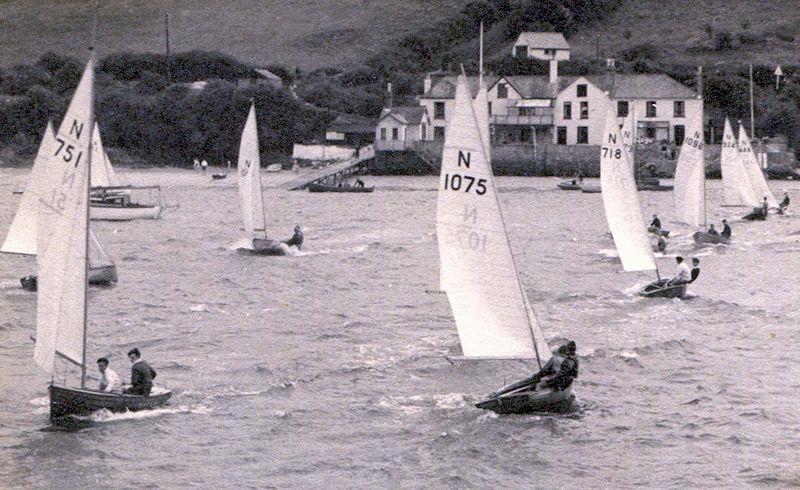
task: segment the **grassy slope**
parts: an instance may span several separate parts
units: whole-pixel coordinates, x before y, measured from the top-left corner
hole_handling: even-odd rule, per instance
[[[696,64],[743,63],[751,62],[764,64],[797,63],[800,52],[800,3],[796,0],[668,0],[625,0],[622,6],[608,19],[599,25],[584,29],[570,40],[576,56],[595,55],[595,39],[600,38],[601,57],[639,43],[649,42],[665,52],[664,60]],[[686,47],[699,43],[711,44],[703,28],[704,24],[709,23],[717,30],[726,30],[735,36],[743,30],[742,21],[750,22],[749,32],[768,35],[767,44],[754,47],[747,46],[726,52],[691,55],[686,52]],[[795,25],[796,40],[790,43],[778,40],[774,35],[775,29],[782,24]],[[630,40],[624,40],[623,32],[630,29],[632,36]]]
[[[421,27],[442,19],[459,10],[469,0],[145,0],[100,0],[98,9],[93,9],[94,2],[70,0],[0,0],[0,65],[31,61],[49,49],[85,58],[85,46],[89,44],[92,12],[97,11],[97,48],[100,56],[121,50],[164,51],[164,10],[171,13],[171,45],[174,52],[195,49],[223,51],[246,61],[261,64],[279,63],[304,69],[357,62],[394,40]]]

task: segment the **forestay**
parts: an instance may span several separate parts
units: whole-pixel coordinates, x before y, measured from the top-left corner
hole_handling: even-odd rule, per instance
[[[681,147],[674,179],[674,200],[676,216],[676,221],[695,226],[702,226],[705,222],[705,175],[704,142],[701,114],[689,123],[687,135]]]
[[[117,178],[106,152],[105,152],[101,138],[99,125],[95,122],[92,140],[91,177],[92,187],[111,187],[120,186],[121,184]]]
[[[465,76],[460,76],[457,83],[453,116],[446,130],[437,206],[437,232],[443,284],[452,308],[464,356],[484,358],[535,358],[538,352],[540,364],[548,361],[550,353],[532,314],[526,308],[527,299],[521,287],[504,225],[491,171],[487,141],[489,127],[473,106]]]
[[[738,151],[752,187],[756,195],[757,206],[763,202],[763,198],[766,197],[769,207],[778,208],[778,202],[770,190],[752,147],[751,141],[746,132],[743,126],[740,125],[739,130]]]
[[[89,267],[102,267],[114,265],[113,261],[107,253],[96,235],[90,225],[89,232],[88,253]]]
[[[625,149],[613,111],[608,108],[601,148],[601,190],[607,221],[625,271],[655,270],[656,266],[644,219],[641,210],[633,170]]]
[[[238,160],[239,190],[243,224],[244,231],[250,239],[265,237],[265,219],[262,196],[260,169],[260,160],[256,117],[254,104],[251,105],[242,134]]]
[[[723,188],[723,194],[724,204],[730,206],[757,206],[759,203],[745,170],[738,148],[738,144],[732,130],[729,120],[726,117],[720,158]]]
[[[87,278],[87,247],[90,146],[92,129],[94,61],[90,59],[57,134],[55,147],[47,164],[58,169],[52,190],[41,197],[37,225],[37,258],[38,278],[36,342],[34,359],[41,368],[53,374],[56,354],[80,366],[84,366],[85,315]]]
[[[48,159],[55,149],[52,124],[48,122],[46,129],[33,164],[28,184],[22,197],[16,214],[0,251],[7,253],[12,253],[32,255],[36,255],[36,232],[39,200],[47,190],[50,179],[47,174],[52,169],[48,165]]]

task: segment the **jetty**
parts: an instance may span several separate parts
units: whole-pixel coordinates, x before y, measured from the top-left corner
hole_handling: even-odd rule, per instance
[[[332,163],[321,168],[313,170],[289,181],[284,186],[289,190],[298,190],[305,189],[310,183],[318,183],[330,179],[336,180],[345,179],[351,176],[362,172],[366,167],[366,162],[375,158],[374,146],[370,145],[359,149],[358,154],[346,160]]]

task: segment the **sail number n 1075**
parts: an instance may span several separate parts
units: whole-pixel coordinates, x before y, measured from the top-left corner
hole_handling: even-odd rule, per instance
[[[472,189],[478,195],[483,195],[487,192],[486,183],[486,179],[477,179],[474,177],[468,175],[454,174],[444,174],[444,190],[463,191],[468,194]]]

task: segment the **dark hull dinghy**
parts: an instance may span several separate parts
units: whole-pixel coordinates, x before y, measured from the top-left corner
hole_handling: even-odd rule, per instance
[[[213,180],[219,180],[224,179],[226,178],[228,174],[226,173],[215,173],[211,175],[211,176]]]
[[[670,231],[652,226],[648,226],[648,232],[662,236],[667,237],[669,236]]]
[[[699,244],[726,244],[726,245],[730,243],[730,237],[724,237],[720,235],[712,235],[706,232],[697,232],[693,234],[694,243]]]
[[[499,414],[521,414],[541,412],[568,412],[572,410],[575,397],[572,393],[572,386],[562,391],[550,389],[532,390],[528,387],[479,402],[475,406],[481,409],[490,410]]]
[[[249,253],[257,255],[265,255],[278,256],[289,255],[289,247],[282,242],[266,239],[254,238],[252,242],[252,249],[241,249]]]
[[[344,186],[338,186],[316,183],[310,183],[306,186],[310,192],[323,192],[346,193],[369,193],[374,191],[374,186],[368,187],[362,187],[350,185]]]
[[[687,288],[687,283],[680,283],[676,284],[672,283],[670,279],[662,279],[647,285],[647,286],[638,293],[639,296],[650,298],[680,298],[685,295]]]
[[[557,187],[562,190],[577,191],[581,190],[581,184],[573,179],[569,181],[564,181],[557,184]]]
[[[156,408],[165,404],[172,394],[171,390],[145,396],[116,393],[109,393],[77,388],[69,388],[52,385],[49,387],[50,399],[50,420],[71,415],[87,415],[101,409],[106,409],[113,412],[137,411]]]
[[[89,275],[88,280],[89,284],[110,286],[118,281],[117,271],[115,265],[107,265],[109,266],[93,267],[89,269]],[[36,291],[38,286],[37,275],[29,275],[20,279],[22,288],[28,291]]]
[[[761,221],[765,220],[767,216],[761,208],[754,208],[752,212],[742,218],[745,220],[752,221],[757,221],[755,220]]]

